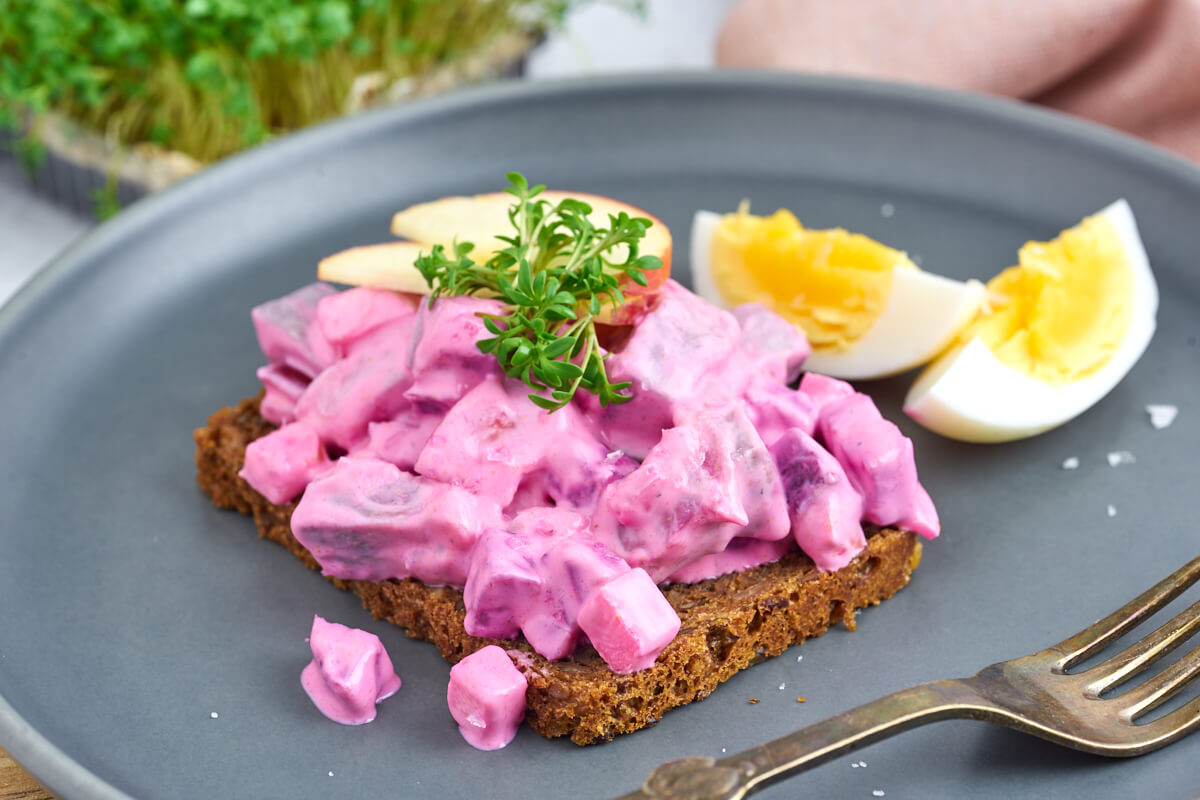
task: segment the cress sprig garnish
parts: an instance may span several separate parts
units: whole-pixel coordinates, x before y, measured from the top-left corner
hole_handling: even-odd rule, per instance
[[[541,185],[530,187],[522,174],[513,172],[506,175],[511,184],[505,191],[517,198],[507,214],[515,233],[497,237],[509,245],[481,264],[472,259],[473,243],[455,243],[450,254],[439,244],[418,258],[414,264],[432,289],[430,302],[447,295],[480,295],[499,298],[505,305],[505,314],[481,315],[492,337],[477,342],[480,351],[494,355],[505,373],[535,389],[529,399],[551,412],[567,404],[580,388],[594,393],[603,406],[628,402],[630,382],[610,383],[605,366],[606,356],[599,343],[594,322],[607,302],[614,310],[626,301],[618,285],[623,274],[643,287],[648,283],[644,271],[662,268],[660,257],[638,254],[638,244],[652,223],[644,218],[610,214],[608,228],[597,228],[589,219],[591,205],[572,197],[553,203],[537,197],[546,189]]]

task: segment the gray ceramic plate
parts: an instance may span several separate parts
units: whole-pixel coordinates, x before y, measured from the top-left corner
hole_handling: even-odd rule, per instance
[[[1196,452],[1200,452],[1200,268],[1200,170],[1115,134],[1009,103],[863,83],[728,74],[495,87],[334,124],[236,158],[104,225],[42,274],[0,314],[0,743],[63,797],[602,797],[630,790],[663,759],[741,749],[910,683],[962,674],[1066,637],[1195,555]],[[788,205],[808,224],[858,229],[909,251],[938,273],[986,278],[1010,263],[1023,240],[1048,236],[1123,195],[1137,214],[1162,292],[1158,333],[1140,364],[1103,402],[1059,431],[1004,446],[966,446],[926,435],[898,414],[907,378],[864,386],[916,441],[919,467],[945,524],[909,588],[861,616],[856,634],[839,629],[739,675],[705,701],[670,713],[654,728],[585,750],[524,731],[502,752],[480,753],[463,744],[444,706],[447,667],[429,645],[407,640],[276,546],[256,540],[250,520],[213,509],[193,483],[191,431],[213,410],[256,391],[253,371],[260,362],[248,316],[250,306],[311,280],[318,257],[353,244],[386,239],[391,211],[438,195],[494,190],[512,168],[551,185],[622,197],[660,215],[676,232],[679,274],[687,279],[687,231],[694,208],[730,209],[746,196],[762,211]],[[780,785],[764,796],[931,798],[1186,796],[1200,785],[1200,736],[1139,760],[1116,762],[1068,751],[979,723],[951,722],[914,731]],[[311,706],[298,683],[312,613],[379,633],[404,677],[404,687],[368,726],[350,729],[327,721]],[[1182,411],[1171,429],[1154,430],[1143,409],[1147,403],[1175,403]],[[1104,456],[1131,450],[1137,463],[1113,469]],[[1070,455],[1082,462],[1073,472],[1059,466]]]

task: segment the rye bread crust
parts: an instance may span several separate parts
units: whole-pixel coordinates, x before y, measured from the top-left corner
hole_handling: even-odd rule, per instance
[[[465,610],[461,591],[443,587],[430,587],[411,579],[374,582],[329,578],[336,586],[354,592],[376,619],[385,619],[403,628],[409,636],[433,643],[451,664],[489,643],[505,648],[528,679],[526,722],[545,737],[569,736],[579,746],[601,741],[654,724],[668,710],[708,696],[717,685],[747,667],[825,631],[840,620],[853,631],[855,611],[883,601],[907,584],[921,557],[921,544],[914,533],[887,528],[868,530],[868,548],[840,571],[821,574],[806,556],[795,552],[775,563],[697,583],[667,586],[664,593],[681,618],[681,631],[650,669],[629,675],[614,675],[591,647],[584,644],[573,658],[550,663],[523,640],[491,640],[469,636],[464,629]],[[320,566],[290,532],[290,516],[296,504],[272,505],[238,476],[247,443],[275,429],[258,414],[259,398],[247,398],[233,408],[224,408],[212,414],[206,427],[195,430],[197,481],[215,505],[253,515],[260,537],[280,543],[313,570]]]

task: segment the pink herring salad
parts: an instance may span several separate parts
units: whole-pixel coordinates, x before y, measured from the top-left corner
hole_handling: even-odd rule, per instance
[[[657,655],[677,634],[681,623],[672,608],[645,570],[636,568],[624,572],[593,590],[577,614],[579,625],[597,651],[614,672],[626,674],[652,667]]]
[[[469,655],[451,668],[447,694],[447,703],[451,714],[459,726],[460,733],[468,743],[480,750],[495,750],[505,747],[514,737],[524,717],[527,680],[502,649],[494,645],[489,645]]]
[[[319,283],[255,309],[255,326],[270,363],[264,370],[264,414],[282,428],[248,445],[243,478],[275,503],[303,494],[292,518],[293,532],[331,576],[372,580],[410,578],[463,589],[468,634],[506,639],[520,634],[547,659],[567,657],[588,640],[616,672],[647,668],[675,634],[679,621],[655,583],[690,582],[772,561],[799,545],[821,570],[841,569],[866,545],[861,524],[900,525],[928,537],[938,535],[936,512],[916,477],[911,444],[866,398],[841,381],[806,374],[798,390],[789,388],[809,351],[804,337],[770,310],[750,305],[726,313],[669,280],[651,301],[637,326],[605,341],[611,380],[630,382],[631,401],[605,408],[583,392],[551,414],[527,400],[528,386],[505,375],[475,344],[488,335],[478,313],[494,313],[496,302],[457,295],[428,302],[380,290],[358,289],[338,293]]]
[[[376,705],[401,689],[401,681],[378,637],[368,632],[329,622],[315,615],[309,640],[314,659],[302,671],[301,684],[319,710],[330,719],[346,725],[361,725],[372,721],[376,715]]]

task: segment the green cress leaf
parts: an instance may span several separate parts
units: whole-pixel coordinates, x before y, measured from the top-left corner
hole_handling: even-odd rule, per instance
[[[643,287],[648,283],[644,271],[661,268],[663,262],[653,255],[638,255],[638,245],[652,222],[623,213],[609,217],[609,228],[597,228],[589,218],[593,208],[581,200],[566,197],[555,204],[541,198],[545,185],[530,186],[522,173],[508,173],[509,185],[504,191],[516,198],[507,215],[515,233],[496,237],[508,245],[481,264],[471,259],[472,243],[456,243],[450,255],[440,244],[419,256],[414,265],[431,288],[430,303],[441,296],[474,295],[498,296],[505,306],[503,314],[481,316],[491,337],[478,341],[479,351],[494,355],[507,376],[519,379],[535,391],[528,396],[537,406],[552,412],[569,403],[580,389],[593,393],[603,406],[628,402],[630,382],[610,383],[594,322],[606,302],[615,308],[626,302],[619,288],[619,276],[626,275]],[[624,261],[614,260],[621,247],[626,254]]]

